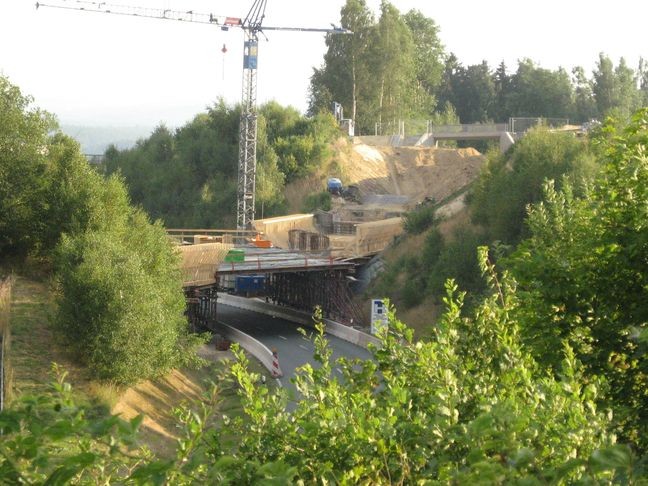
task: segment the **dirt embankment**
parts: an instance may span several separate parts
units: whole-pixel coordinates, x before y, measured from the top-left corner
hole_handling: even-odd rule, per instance
[[[340,138],[334,147],[334,156],[331,165],[319,173],[286,186],[286,195],[291,210],[297,211],[301,210],[300,205],[308,194],[325,190],[327,177],[339,177],[345,186],[357,185],[363,195],[373,195],[378,194],[408,196],[411,206],[427,197],[440,201],[462,189],[476,178],[485,159],[483,155],[473,148],[453,149],[422,147],[405,147],[371,146],[361,143],[352,143]]]
[[[381,190],[383,194],[407,195],[414,204],[428,196],[441,201],[467,185],[476,177],[484,160],[484,156],[474,149],[441,149],[422,147],[372,147],[362,144],[355,144],[349,162],[345,168],[349,183],[358,185],[363,193],[374,194]]]

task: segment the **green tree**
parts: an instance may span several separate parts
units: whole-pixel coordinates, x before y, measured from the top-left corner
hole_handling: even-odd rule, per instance
[[[590,176],[596,171],[597,166],[586,142],[575,138],[569,134],[552,133],[544,129],[538,129],[529,132],[505,154],[490,154],[473,191],[470,207],[473,221],[485,228],[490,241],[499,240],[507,244],[516,244],[523,234],[527,204],[541,201],[543,194],[543,182],[548,178],[559,180],[564,175],[569,175],[575,182]]]
[[[470,316],[462,316],[462,296],[451,283],[448,288],[447,311],[428,342],[413,342],[411,330],[390,315],[389,330],[381,335],[381,348],[373,350],[374,360],[361,362],[344,360],[333,363],[324,336],[324,326],[318,325],[314,340],[317,366],[303,365],[294,381],[302,397],[291,414],[285,411],[286,395],[277,396],[256,385],[257,377],[247,372],[242,354],[233,372],[241,388],[245,419],[230,421],[234,456],[263,462],[277,462],[295,467],[298,479],[306,483],[361,483],[384,484],[428,482],[453,483],[512,483],[614,481],[640,477],[641,471],[626,448],[613,445],[613,438],[605,430],[607,419],[595,410],[596,386],[583,384],[579,364],[567,347],[560,378],[546,375],[521,346],[519,323],[510,318],[517,303],[511,280],[490,278],[491,293]],[[334,374],[336,368],[342,372],[343,381]],[[485,262],[483,250],[479,261]]]
[[[648,160],[645,149],[648,143],[648,109],[636,114],[631,124],[620,134],[608,125],[605,137],[599,140],[606,162],[605,169],[583,199],[575,198],[569,185],[557,192],[551,183],[546,188],[546,202],[535,206],[529,216],[530,238],[524,241],[511,259],[510,265],[522,288],[524,335],[539,362],[556,367],[561,358],[556,346],[563,342],[569,343],[590,374],[603,377],[607,380],[606,405],[614,409],[614,419],[625,440],[634,443],[644,453],[648,447],[648,363],[645,346],[638,338],[646,333],[648,318],[648,270],[646,258],[648,251],[647,205],[648,197]]]
[[[185,305],[179,272],[179,258],[160,224],[151,225],[143,212],[130,207],[126,190],[121,181],[113,178],[97,188],[96,206],[85,231],[64,235],[58,248],[55,262],[56,278],[59,288],[57,327],[81,362],[89,367],[95,377],[130,385],[142,379],[158,376],[183,362],[190,362],[194,354],[192,347],[196,342],[188,335],[187,322],[183,315]]]
[[[369,31],[374,22],[373,16],[363,0],[347,0],[341,11],[341,27],[351,30],[353,35],[344,35],[330,34],[326,36],[327,53],[325,54],[323,68],[315,69],[311,81],[309,114],[314,115],[321,110],[330,111],[332,102],[340,102],[349,117],[354,120],[358,120],[359,112],[358,104],[362,107],[363,100],[362,92],[366,91],[370,74],[365,58],[366,53],[369,47]]]
[[[623,120],[627,120],[633,111],[641,106],[641,97],[637,87],[636,75],[632,69],[627,66],[626,61],[622,57],[616,67],[610,58],[604,54],[600,53],[597,67],[593,73],[593,91],[599,113],[603,116],[616,116]]]
[[[511,116],[524,117],[547,117],[568,118],[573,111],[573,99],[572,92],[573,88],[568,74],[563,68],[553,71],[536,66],[530,59],[519,60],[517,71],[511,78],[511,89],[507,101],[507,110]]]
[[[380,7],[380,16],[377,24],[372,32],[370,48],[368,55],[368,61],[372,64],[373,75],[371,84],[373,92],[377,94],[377,122],[381,124],[390,122],[410,116],[413,108],[411,99],[412,91],[416,79],[415,48],[411,32],[400,13],[389,1],[383,0]]]
[[[488,65],[485,61],[480,64],[468,66],[467,69],[460,65],[455,69],[453,77],[451,81],[452,85],[452,96],[451,103],[455,106],[458,116],[462,123],[476,123],[488,121],[491,112],[495,97],[495,89]]]
[[[574,85],[574,112],[573,119],[577,121],[584,122],[598,118],[598,113],[593,91],[591,81],[587,79],[583,68],[579,66],[572,70]]]
[[[507,121],[510,115],[507,109],[506,99],[510,96],[511,82],[511,77],[507,72],[507,68],[503,60],[492,75],[495,94],[495,98],[490,110],[490,118],[497,122],[503,122]]]
[[[6,77],[0,75],[0,255],[4,257],[11,255],[24,256],[38,247],[40,235],[45,223],[43,219],[43,207],[46,203],[44,196],[47,189],[47,171],[48,133],[56,127],[54,117],[32,106],[32,98],[22,94],[19,88],[11,84]]]
[[[409,28],[414,42],[415,52],[416,85],[413,103],[417,116],[428,116],[434,112],[436,101],[436,92],[442,80],[445,53],[439,37],[439,28],[433,19],[426,17],[418,10],[410,10],[402,17]]]

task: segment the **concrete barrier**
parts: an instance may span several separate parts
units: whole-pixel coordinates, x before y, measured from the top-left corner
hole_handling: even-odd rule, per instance
[[[223,333],[225,337],[231,341],[236,342],[244,349],[258,359],[266,369],[271,372],[273,368],[272,364],[273,358],[271,350],[262,343],[245,333],[225,323],[218,321],[218,331]]]
[[[298,323],[310,328],[314,328],[314,322],[312,316],[305,312],[285,307],[278,306],[253,299],[249,299],[222,293],[218,293],[218,302],[235,307],[289,320],[289,321]],[[377,338],[371,335],[329,319],[321,319],[326,326],[326,331],[332,335],[366,349],[370,343],[379,347],[380,342]]]

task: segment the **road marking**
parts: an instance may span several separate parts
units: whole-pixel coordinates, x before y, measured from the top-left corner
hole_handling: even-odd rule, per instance
[[[278,335],[278,337],[284,340],[287,340],[287,338],[281,335]]]
[[[336,368],[337,371],[341,374],[343,374],[343,372],[340,368]]]
[[[298,345],[298,346],[303,349],[307,351],[309,351],[309,349],[305,346],[301,344]]]
[[[283,386],[281,381],[278,377],[276,380],[276,381],[279,387],[279,388],[283,388]]]

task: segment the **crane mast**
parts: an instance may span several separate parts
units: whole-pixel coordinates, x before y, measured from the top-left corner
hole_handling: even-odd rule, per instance
[[[223,31],[232,28],[241,28],[244,32],[244,51],[241,108],[239,131],[238,178],[237,189],[237,229],[243,230],[250,229],[255,217],[255,196],[257,149],[257,78],[258,36],[263,31],[283,31],[316,32],[332,34],[353,34],[349,30],[333,26],[333,28],[316,28],[272,26],[262,26],[268,0],[255,0],[244,20],[234,17],[193,12],[193,10],[181,11],[166,9],[155,9],[122,5],[114,5],[86,0],[49,0],[45,2],[36,2],[36,8],[44,7],[105,13],[120,15],[198,23],[220,26]]]

